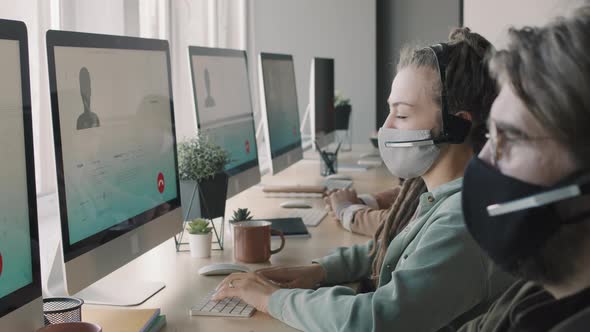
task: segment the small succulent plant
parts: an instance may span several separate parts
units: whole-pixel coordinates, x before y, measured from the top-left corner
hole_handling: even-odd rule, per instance
[[[252,220],[251,212],[246,208],[238,208],[238,209],[234,211],[231,222],[235,222],[233,223],[245,221]]]
[[[205,235],[210,233],[213,227],[209,227],[209,221],[204,219],[199,218],[192,221],[188,223],[187,228],[188,233],[191,234],[201,234]]]

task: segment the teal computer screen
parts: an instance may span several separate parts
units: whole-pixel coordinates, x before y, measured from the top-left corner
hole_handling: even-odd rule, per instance
[[[262,59],[262,65],[267,117],[270,140],[271,154],[273,158],[291,150],[301,144],[301,138],[299,124],[299,116],[293,63],[292,59]]]
[[[26,160],[24,144],[16,144],[24,141],[24,131],[19,48],[19,42],[12,40],[0,40],[0,53],[2,57],[0,64],[0,118],[0,156],[3,156],[0,168],[2,175],[2,184],[0,188],[0,244],[0,298],[26,286],[33,282],[33,271],[28,202]]]
[[[233,175],[257,165],[258,161],[255,132],[246,60],[242,52],[242,56],[202,55],[192,55],[191,58],[197,116],[200,130],[214,142],[229,152],[231,161],[225,169],[229,175]]]
[[[166,52],[157,50],[138,50],[55,46],[55,77],[57,89],[65,194],[67,205],[67,221],[70,245],[76,243],[161,205],[177,197],[176,168]]]

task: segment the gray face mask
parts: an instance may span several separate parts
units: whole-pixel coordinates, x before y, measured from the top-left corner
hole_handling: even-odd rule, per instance
[[[408,179],[421,176],[429,170],[440,154],[440,148],[435,144],[430,130],[403,130],[387,128],[380,128],[378,135],[378,143],[381,156],[385,164],[391,173],[396,176],[401,178]]]

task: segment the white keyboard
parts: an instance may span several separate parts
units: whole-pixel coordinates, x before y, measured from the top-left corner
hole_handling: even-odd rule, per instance
[[[247,304],[236,297],[224,299],[220,301],[213,301],[211,298],[215,291],[212,291],[197,305],[190,309],[190,314],[193,316],[216,316],[229,317],[248,318],[252,316],[256,309],[252,306]]]
[[[292,208],[290,209],[282,209],[281,216],[279,217],[296,218],[301,218],[305,225],[311,227],[317,227],[327,214],[326,210],[322,208],[308,208],[300,209]]]

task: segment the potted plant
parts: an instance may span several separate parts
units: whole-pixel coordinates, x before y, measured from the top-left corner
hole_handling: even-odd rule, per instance
[[[186,230],[189,234],[189,245],[191,256],[197,258],[206,258],[210,257],[211,252],[212,232],[211,234],[212,227],[209,226],[209,221],[204,219],[198,218],[188,223]]]
[[[336,91],[334,100],[335,116],[335,130],[348,130],[349,126],[349,121],[350,117],[351,109],[350,99],[343,96],[340,91]]]
[[[233,237],[233,227],[241,222],[252,220],[253,218],[250,211],[246,208],[237,208],[239,209],[233,211],[233,214],[231,219],[230,220],[230,233]]]
[[[212,142],[205,136],[199,133],[196,137],[179,144],[178,149],[179,177],[181,181],[181,197],[183,208],[186,214],[189,206],[192,206],[191,213],[186,220],[190,220],[197,213],[199,217],[207,219],[212,219],[224,216],[228,181],[228,177],[224,170],[225,166],[231,161],[228,152]],[[198,195],[199,199],[195,200]],[[198,184],[198,192],[196,190]]]
[[[235,224],[243,221],[247,221],[252,220],[252,216],[250,211],[246,208],[238,208],[238,209],[234,211],[232,218],[229,223]]]

